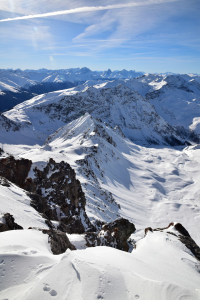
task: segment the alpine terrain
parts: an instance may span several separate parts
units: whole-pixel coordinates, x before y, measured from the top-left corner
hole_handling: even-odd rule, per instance
[[[87,68],[64,70],[0,70],[0,104],[2,112],[0,118],[0,299],[9,300],[57,299],[62,300],[92,300],[96,299],[115,300],[184,300],[200,300],[200,195],[199,191],[200,171],[200,75],[160,74],[148,74],[132,71],[92,71]]]

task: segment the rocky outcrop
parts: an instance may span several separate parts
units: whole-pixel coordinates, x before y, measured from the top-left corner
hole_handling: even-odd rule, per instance
[[[107,224],[103,226],[101,230],[97,233],[94,232],[86,233],[85,237],[86,241],[86,245],[89,247],[102,246],[107,246],[119,249],[120,250],[127,251],[128,253],[129,247],[127,241],[132,233],[134,233],[136,229],[135,228],[134,224],[123,218],[119,218],[114,221]]]
[[[5,178],[22,188],[28,191],[28,195],[32,200],[31,204],[38,212],[43,214],[43,216],[49,220],[55,220],[60,222],[58,229],[70,233],[83,233],[88,230],[93,231],[95,230],[85,212],[86,199],[80,183],[76,178],[75,172],[68,163],[61,161],[60,163],[56,163],[51,157],[45,168],[41,170],[36,167],[34,170],[35,175],[34,179],[30,178],[27,178],[33,161],[26,159],[16,159],[12,156],[0,159],[0,175],[2,174]]]
[[[176,223],[174,226],[174,227],[179,234],[178,237],[181,242],[189,249],[198,260],[200,260],[200,248],[191,237],[189,233],[180,223]]]
[[[75,246],[70,242],[67,236],[64,232],[62,232],[55,230],[44,230],[42,231],[44,234],[48,234],[49,238],[49,241],[52,253],[56,255],[64,253],[67,249],[74,250],[76,250]]]
[[[2,176],[14,183],[22,188],[24,187],[25,180],[27,177],[31,167],[32,163],[30,160],[22,158],[17,160],[13,156],[9,156],[5,158],[2,158],[0,161],[0,176]]]
[[[54,220],[60,221],[58,229],[70,233],[83,233],[87,230],[95,230],[90,222],[90,221],[85,212],[86,199],[81,186],[80,182],[76,178],[75,172],[68,163],[61,161],[60,163],[56,163],[51,157],[44,170],[34,169],[35,174],[35,178],[33,180],[34,185],[34,189],[37,195],[38,199],[36,199],[36,196],[32,194],[32,199],[35,198],[34,205],[38,211],[47,215],[49,219]],[[46,199],[46,204],[42,199]]]
[[[156,231],[164,231],[170,234],[177,236],[177,237],[192,253],[196,258],[196,259],[200,260],[200,248],[191,237],[188,231],[184,228],[182,224],[178,223],[171,222],[167,227],[163,228],[152,229],[151,227],[146,228],[145,231],[145,236],[150,230],[151,232]]]
[[[2,218],[3,222],[0,222],[0,232],[2,232],[10,230],[16,230],[23,229],[23,227],[22,227],[13,221],[15,220],[13,216],[11,214],[7,213],[5,213]]]

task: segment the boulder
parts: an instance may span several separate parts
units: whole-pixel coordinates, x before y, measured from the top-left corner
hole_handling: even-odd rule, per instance
[[[24,228],[13,221],[15,220],[14,217],[9,213],[5,213],[3,216],[3,221],[4,222],[0,223],[0,232],[2,232],[10,230],[17,230],[22,229]]]
[[[107,224],[103,225],[102,229],[98,233],[94,232],[92,232],[86,233],[85,237],[86,241],[86,245],[89,247],[100,246],[107,246],[119,249],[128,252],[129,248],[127,241],[132,233],[134,233],[136,229],[134,225],[134,224],[123,218],[119,218],[114,221]]]
[[[66,234],[66,233],[55,230],[43,230],[41,231],[45,234],[48,234],[49,238],[49,241],[52,253],[56,255],[64,253],[67,249],[74,250],[76,250],[75,246],[70,242]]]

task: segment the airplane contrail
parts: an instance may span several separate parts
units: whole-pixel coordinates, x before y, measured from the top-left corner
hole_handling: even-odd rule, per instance
[[[18,20],[22,20],[36,18],[40,18],[53,16],[71,14],[85,12],[99,11],[104,10],[114,9],[125,8],[131,7],[144,5],[159,4],[170,2],[180,1],[178,0],[151,0],[153,1],[149,1],[133,3],[120,4],[103,6],[94,7],[84,7],[66,10],[52,12],[40,14],[24,16],[20,17],[10,18],[0,20],[0,22],[5,22]]]

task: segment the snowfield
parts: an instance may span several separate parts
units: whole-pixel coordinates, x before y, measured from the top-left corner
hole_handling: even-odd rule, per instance
[[[63,254],[56,256],[50,253],[46,236],[40,232],[32,230],[20,230],[15,232],[11,231],[1,233],[1,279],[0,283],[1,289],[0,295],[2,299],[19,299],[23,300],[42,299],[59,299],[64,300],[85,299],[89,300],[100,299],[114,300],[129,299],[159,300],[180,299],[196,300],[200,298],[199,279],[200,265],[191,255],[187,249],[170,234],[158,232],[148,233],[147,237],[141,240],[137,243],[137,247],[132,253],[128,253],[108,247],[98,247],[81,250],[72,251],[68,250]]]
[[[51,157],[56,163],[67,162],[75,171],[86,197],[86,212],[93,225],[99,220],[108,223],[120,217],[126,218],[135,225],[136,230],[131,236],[129,252],[103,246],[87,248],[84,234],[66,234],[77,250],[73,251],[69,250],[59,255],[52,255],[48,236],[35,228],[48,229],[44,218],[30,205],[31,201],[26,191],[10,182],[8,186],[0,184],[0,221],[4,222],[3,214],[10,213],[24,230],[14,230],[1,232],[0,253],[0,299],[19,300],[47,299],[72,300],[92,300],[96,299],[115,300],[139,299],[144,300],[200,300],[200,262],[180,240],[172,227],[143,234],[146,227],[165,228],[171,222],[181,223],[188,231],[194,241],[200,246],[200,197],[199,193],[200,167],[199,123],[200,95],[199,77],[191,75],[154,75],[148,74],[134,79],[119,77],[108,82],[98,81],[93,79],[74,88],[40,95],[22,103],[0,116],[0,147],[3,151],[0,159],[12,155],[17,159],[23,158],[31,160],[32,164],[28,177],[35,179],[34,167],[43,170]],[[56,228],[60,222],[52,221]],[[55,80],[61,80],[58,73]]]

